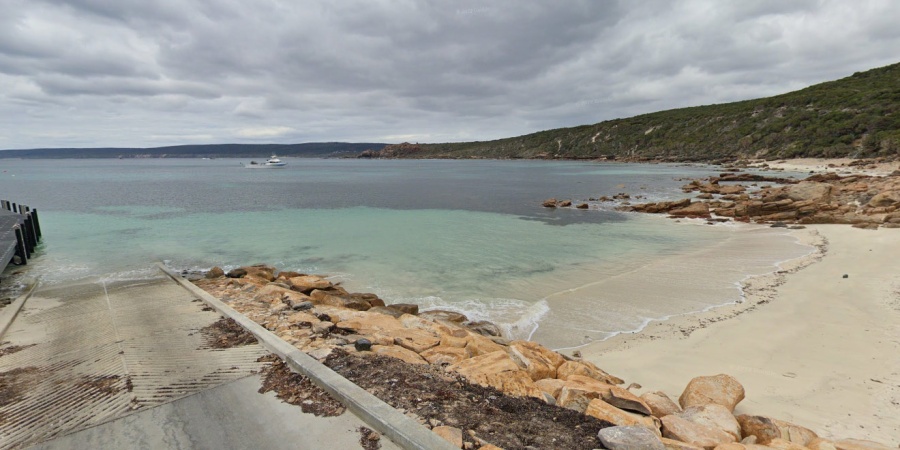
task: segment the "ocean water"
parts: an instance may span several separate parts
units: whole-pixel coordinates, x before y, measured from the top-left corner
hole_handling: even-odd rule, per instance
[[[446,308],[500,324],[511,337],[530,337],[556,348],[576,346],[638,328],[652,320],[740,300],[739,282],[749,275],[772,272],[778,263],[810,252],[780,229],[741,230],[732,225],[710,226],[675,222],[657,217],[616,212],[607,204],[592,204],[592,210],[546,209],[539,204],[548,197],[581,200],[624,192],[654,200],[681,197],[679,177],[710,176],[716,169],[703,166],[614,164],[531,161],[375,161],[285,158],[290,164],[283,170],[246,170],[238,159],[0,160],[0,196],[39,210],[44,239],[38,255],[20,277],[39,277],[42,283],[55,284],[99,275],[120,278],[140,278],[153,273],[153,263],[164,260],[172,268],[192,270],[266,263],[288,270],[329,275],[353,291],[375,292],[389,303],[412,302],[427,308]]]

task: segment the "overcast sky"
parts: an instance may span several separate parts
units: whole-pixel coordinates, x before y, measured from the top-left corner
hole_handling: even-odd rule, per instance
[[[436,142],[491,139],[687,106],[726,102],[779,94],[900,61],[900,1],[707,0],[685,1],[453,1],[147,0],[0,0],[0,148],[127,146],[139,147],[197,143],[350,141],[361,142]]]

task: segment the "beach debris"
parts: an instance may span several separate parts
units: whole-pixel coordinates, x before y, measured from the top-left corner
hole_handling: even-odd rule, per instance
[[[849,276],[848,274],[843,274],[842,278],[846,279],[850,277]]]

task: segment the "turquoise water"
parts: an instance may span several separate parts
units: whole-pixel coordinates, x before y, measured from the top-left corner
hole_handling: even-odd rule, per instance
[[[497,321],[514,337],[531,336],[555,347],[578,345],[641,326],[646,320],[734,301],[740,295],[734,283],[749,274],[774,270],[774,263],[806,252],[788,237],[772,232],[756,237],[727,226],[680,226],[659,218],[619,213],[602,204],[589,211],[544,209],[539,202],[548,197],[583,199],[624,192],[660,199],[680,196],[678,176],[709,176],[711,168],[658,165],[605,165],[575,162],[288,160],[285,170],[245,170],[238,160],[1,160],[0,195],[40,210],[44,239],[40,255],[28,265],[28,276],[40,276],[43,283],[57,283],[98,275],[128,278],[147,276],[157,260],[178,269],[201,270],[216,265],[227,268],[265,262],[286,270],[328,274],[353,290],[374,292],[390,302],[407,302],[462,311],[474,318]],[[664,274],[663,283],[682,278],[692,298],[678,298],[677,288],[666,289],[673,297],[662,301],[649,291],[637,296],[617,295],[635,289],[616,285],[617,296],[598,287],[641,273],[665,260],[678,261],[684,270]],[[721,272],[691,266],[683,257],[708,250],[727,257],[714,264],[729,267],[698,294],[693,278]],[[748,249],[764,249],[760,254],[748,255]]]

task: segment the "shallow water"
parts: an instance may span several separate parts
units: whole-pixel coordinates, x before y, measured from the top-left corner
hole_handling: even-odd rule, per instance
[[[514,338],[531,336],[553,347],[573,346],[639,327],[648,320],[735,301],[741,295],[735,284],[748,274],[772,271],[775,263],[809,251],[778,231],[737,232],[733,226],[678,225],[660,218],[614,212],[606,205],[588,211],[541,208],[541,200],[550,197],[584,199],[623,192],[643,195],[652,200],[681,196],[677,177],[709,176],[715,169],[705,167],[524,161],[364,161],[285,158],[290,163],[286,169],[245,170],[238,159],[58,160],[0,160],[0,196],[39,209],[44,238],[40,255],[27,266],[29,274],[51,284],[103,274],[126,278],[146,276],[160,259],[179,269],[227,268],[262,262],[287,270],[329,274],[352,290],[373,291],[390,302],[410,302],[462,311],[474,318],[499,321]]]

